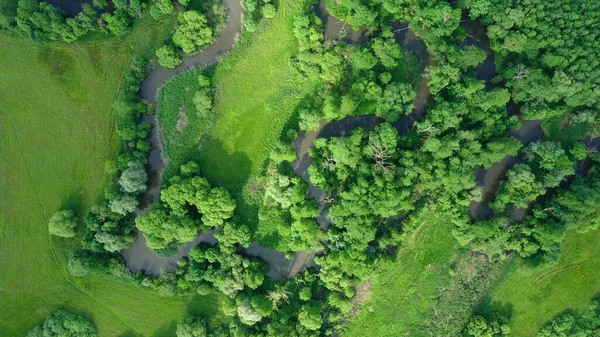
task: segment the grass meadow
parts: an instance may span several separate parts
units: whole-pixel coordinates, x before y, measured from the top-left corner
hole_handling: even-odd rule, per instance
[[[370,291],[362,295],[368,298],[359,309],[358,315],[352,318],[345,336],[356,337],[428,336],[424,327],[433,315],[432,308],[439,293],[439,288],[451,280],[449,270],[460,254],[458,246],[451,233],[454,225],[432,212],[425,210],[409,220],[407,226],[413,229],[408,232],[394,261],[385,261],[380,264],[374,274]]]
[[[498,286],[494,294],[482,310],[496,310],[504,313],[510,317],[511,336],[534,337],[543,325],[565,311],[585,309],[590,299],[600,292],[600,258],[600,246],[598,242],[600,238],[600,231],[593,231],[583,234],[569,231],[562,245],[562,253],[559,263],[553,266],[533,267],[520,259],[514,261],[510,271],[503,281]]]
[[[68,240],[49,237],[46,222],[54,211],[62,207],[73,207],[80,218],[101,194],[107,180],[104,170],[104,161],[114,157],[119,146],[111,106],[119,91],[122,80],[132,55],[150,55],[168,36],[173,20],[168,19],[158,22],[141,22],[133,32],[125,37],[105,39],[93,35],[83,42],[69,45],[61,43],[39,44],[26,39],[0,34],[0,62],[3,66],[0,79],[0,206],[0,336],[22,336],[57,308],[65,308],[86,316],[97,326],[100,336],[171,336],[177,322],[188,312],[199,314],[209,312],[214,315],[216,304],[211,299],[198,297],[161,298],[148,290],[101,277],[72,278],[65,269],[71,248],[77,245],[76,239]]]
[[[175,77],[162,88],[158,98],[159,106],[158,116],[164,128],[166,149],[170,162],[165,178],[176,172],[179,165],[190,159],[200,163],[202,173],[213,185],[225,187],[232,192],[245,221],[249,221],[252,227],[256,229],[256,211],[243,197],[243,188],[251,175],[260,174],[273,144],[279,137],[286,123],[294,113],[297,106],[307,95],[313,96],[317,84],[308,82],[292,69],[291,60],[297,51],[297,42],[293,34],[293,17],[304,9],[304,5],[291,1],[281,1],[278,5],[278,14],[273,20],[262,20],[258,32],[251,34],[244,33],[241,40],[230,54],[217,64],[205,70],[212,76],[216,92],[214,118],[209,123],[196,116],[192,98],[198,89],[197,76],[201,70],[190,71]],[[183,129],[177,129],[176,125],[183,113],[190,123]],[[261,233],[256,236],[260,243]]]

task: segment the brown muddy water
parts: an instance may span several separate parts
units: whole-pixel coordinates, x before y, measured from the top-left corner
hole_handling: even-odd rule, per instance
[[[345,41],[349,43],[358,44],[362,44],[367,42],[366,34],[366,28],[362,27],[356,31],[350,25],[345,22],[338,19],[329,13],[326,7],[326,0],[321,0],[315,10],[315,12],[323,22],[323,28],[326,41],[327,40],[337,39],[340,34],[345,34]]]

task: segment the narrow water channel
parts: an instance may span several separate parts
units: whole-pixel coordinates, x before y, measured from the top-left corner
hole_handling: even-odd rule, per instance
[[[243,9],[240,0],[223,0],[228,12],[227,22],[218,40],[208,48],[196,55],[184,58],[182,64],[175,69],[156,68],[143,81],[140,87],[140,95],[156,109],[157,105],[157,92],[167,81],[177,74],[193,68],[207,66],[215,62],[232,50],[241,32]],[[144,270],[146,274],[159,275],[162,270],[169,270],[176,267],[177,260],[188,255],[191,249],[200,243],[215,244],[214,232],[199,234],[193,241],[186,243],[179,248],[176,254],[168,258],[163,258],[159,256],[146,245],[146,240],[142,232],[138,231],[136,242],[123,252],[128,268],[133,271]],[[153,147],[149,155],[147,169],[149,177],[148,187],[135,214],[144,214],[148,212],[151,205],[159,201],[162,175],[167,163],[162,155],[161,128],[156,116],[143,116],[141,122],[148,122],[152,124],[152,130],[149,139]],[[256,243],[252,243],[248,248],[242,249],[241,253],[250,256],[257,257],[269,263],[270,269],[268,276],[273,279],[280,279],[291,278],[309,267],[315,267],[314,258],[314,253],[297,252],[292,259],[287,259],[283,252],[265,248]]]
[[[195,67],[204,67],[217,61],[232,49],[242,28],[242,7],[239,0],[225,0],[224,4],[228,9],[228,20],[222,34],[215,43],[197,55],[184,58],[182,65],[175,69],[155,68],[142,83],[140,90],[141,96],[156,108],[157,101],[156,97],[158,89],[172,77],[177,74]],[[300,132],[297,140],[293,144],[298,159],[291,164],[294,172],[308,182],[309,178],[307,170],[312,161],[308,153],[317,138],[324,137],[337,137],[347,135],[353,130],[360,127],[370,131],[383,121],[373,115],[362,115],[322,124],[320,130],[309,132]],[[190,249],[202,242],[212,244],[216,242],[212,232],[199,235],[192,241],[181,246],[176,254],[167,259],[163,259],[147,247],[143,233],[137,232],[138,238],[134,244],[123,253],[129,268],[134,271],[143,270],[149,274],[159,275],[161,271],[175,268],[177,260],[189,254]],[[292,260],[286,259],[284,253],[262,247],[255,242],[250,247],[242,250],[243,254],[260,258],[270,264],[269,277],[273,279],[291,278],[308,267],[314,267],[314,253],[297,252]],[[137,213],[142,214],[148,211],[148,207],[159,200],[162,174],[166,164],[161,154],[160,128],[155,116],[146,116],[141,120],[153,123],[152,134],[150,138],[153,148],[149,156],[148,170],[149,176],[149,187],[143,198]],[[474,218],[488,216],[485,201],[490,198],[508,168],[516,163],[519,159],[507,157],[487,170],[479,169],[475,173],[478,184],[484,188],[484,202],[472,203],[470,211]],[[356,30],[329,14],[325,7],[325,0],[321,0],[315,11],[323,21],[326,39],[336,39],[340,33],[345,33],[348,42],[360,44],[367,41],[365,29]],[[476,45],[487,51],[488,57],[476,70],[478,79],[485,80],[487,85],[491,86],[490,80],[496,75],[493,52],[489,46],[489,41],[485,35],[485,28],[474,23],[470,23],[465,26],[470,35],[463,43]],[[420,74],[428,66],[436,64],[427,51],[425,44],[406,25],[394,24],[395,38],[405,51],[413,54],[418,59]],[[408,133],[415,121],[421,120],[432,101],[425,77],[421,76],[417,91],[413,112],[393,124],[400,133]],[[525,143],[539,139],[543,133],[537,121],[524,121],[521,129],[512,131],[511,135]],[[319,206],[320,215],[317,219],[322,228],[326,229],[330,222],[324,214],[327,206],[321,201],[326,192],[312,185],[309,191],[309,197],[316,200]]]
[[[298,137],[292,144],[297,156],[297,160],[291,163],[292,170],[305,181],[310,183],[308,169],[312,162],[309,152],[317,138],[341,137],[350,135],[352,131],[358,128],[362,128],[368,131],[372,130],[378,125],[385,121],[374,115],[357,115],[329,122],[323,120],[318,131],[300,131]],[[394,23],[392,27],[397,43],[401,46],[403,51],[414,55],[419,62],[419,72],[421,79],[416,89],[417,95],[413,102],[414,108],[410,115],[404,116],[392,124],[400,133],[408,133],[415,121],[419,121],[425,115],[426,111],[432,100],[426,80],[422,75],[426,67],[434,65],[434,61],[430,56],[424,43],[406,24]],[[317,202],[319,209],[319,215],[317,220],[323,230],[329,226],[330,222],[325,213],[327,206],[322,199],[328,192],[310,184],[308,196]],[[324,24],[325,38],[329,40],[336,39],[340,33],[341,26],[338,20],[331,16],[322,19]],[[366,42],[366,32],[352,35],[362,37],[346,41],[360,44]],[[322,15],[329,15],[325,8],[325,0],[322,0],[316,12]]]
[[[479,168],[475,169],[476,182],[482,189],[483,194],[481,201],[472,201],[469,206],[469,213],[471,218],[475,221],[482,220],[490,217],[494,212],[487,206],[493,199],[497,189],[501,181],[506,178],[507,171],[515,165],[523,161],[517,156],[507,156],[500,161],[492,165],[489,169]],[[495,64],[495,54],[490,45],[486,27],[477,22],[469,20],[467,17],[463,17],[464,21],[460,24],[467,30],[468,36],[461,44],[461,46],[475,45],[486,52],[487,56],[485,60],[475,69],[477,80],[485,80],[486,88],[491,89],[497,87],[491,81],[497,74]],[[541,140],[543,136],[543,131],[539,120],[524,120],[520,118],[521,128],[514,130],[510,130],[509,134],[524,145],[528,144],[535,141]],[[527,209],[513,209],[511,216],[511,220],[515,222],[519,222],[523,220],[527,213]],[[507,106],[507,113],[510,115],[519,115],[519,105],[510,102]]]

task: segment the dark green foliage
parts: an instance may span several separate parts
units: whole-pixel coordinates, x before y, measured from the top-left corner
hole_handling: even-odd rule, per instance
[[[108,31],[119,36],[128,33],[131,29],[133,18],[143,17],[146,5],[140,0],[133,0],[129,2],[114,1],[114,11],[102,14],[97,10],[106,8],[108,4],[106,1],[94,1],[94,7],[87,4],[82,4],[82,11],[74,17],[70,17],[62,10],[44,1],[26,0],[18,0],[16,11],[11,8],[4,9],[0,8],[0,26],[40,41],[58,41],[73,42],[92,31]]]
[[[43,324],[37,326],[27,334],[27,337],[96,337],[97,333],[96,329],[91,322],[82,316],[60,309],[47,317]]]
[[[148,178],[145,167],[143,163],[139,161],[133,161],[128,164],[128,168],[124,170],[119,180],[119,183],[124,191],[130,193],[138,193],[146,190],[146,183]]]
[[[190,316],[187,316],[182,322],[177,325],[176,333],[177,337],[204,337],[208,336],[208,332],[207,323],[202,318],[198,318]]]
[[[79,250],[74,252],[68,263],[68,270],[72,275],[80,277],[90,275],[99,275],[106,274],[109,272],[111,260],[109,256],[98,254],[85,250]]]
[[[212,88],[208,87],[204,87],[195,93],[193,98],[193,102],[196,108],[196,112],[200,118],[206,121],[210,121],[212,115],[212,111],[213,103],[212,105],[213,96],[213,92]]]
[[[88,231],[84,237],[84,248],[97,252],[101,252],[105,250],[111,252],[119,251],[128,247],[134,240],[133,229],[134,225],[133,220],[129,214],[136,208],[137,200],[125,195],[126,199],[123,200],[121,196],[110,201],[109,204],[100,204],[92,206],[84,221],[86,224]]]
[[[149,13],[153,18],[157,19],[163,16],[169,15],[169,14],[173,13],[174,9],[174,8],[173,4],[171,0],[152,0],[150,3]]]
[[[510,334],[510,328],[506,323],[507,319],[494,314],[492,318],[486,319],[485,317],[477,315],[472,317],[467,324],[466,328],[466,332],[467,336],[478,337],[498,337]]]
[[[227,190],[220,188],[212,188],[206,179],[192,174],[197,172],[197,164],[188,163],[182,166],[181,172],[184,177],[175,176],[170,179],[168,184],[164,185],[161,194],[162,203],[154,206],[149,213],[136,217],[136,226],[146,234],[149,248],[160,249],[167,247],[171,242],[184,243],[192,240],[200,228],[211,229],[223,225],[224,221],[232,216],[235,205]]]
[[[532,201],[544,193],[546,189],[558,186],[564,178],[574,173],[574,168],[575,162],[570,159],[558,143],[552,142],[534,142],[527,146],[523,151],[524,157],[527,161],[527,164],[518,164],[509,170],[507,180],[501,184],[498,190],[496,199],[492,205],[494,209],[501,210],[510,204],[517,208],[525,208]]]
[[[480,17],[484,24],[489,25],[488,32],[494,50],[499,53],[504,61],[501,65],[502,75],[511,91],[515,101],[523,104],[521,110],[528,119],[549,118],[556,115],[561,119],[568,111],[584,109],[598,99],[598,92],[594,89],[600,66],[598,59],[600,48],[598,41],[600,22],[599,18],[600,4],[595,1],[564,1],[542,2],[488,0],[490,1],[470,1],[468,5],[476,8],[470,12],[472,17]]]
[[[128,33],[131,29],[131,20],[127,13],[123,10],[117,10],[114,14],[108,13],[104,14],[103,18],[106,23],[106,26],[109,31],[118,36],[121,36]]]
[[[402,114],[410,114],[413,108],[412,101],[416,98],[416,93],[410,84],[400,83],[394,82],[386,87],[381,98],[378,100],[377,104],[376,115],[384,119],[389,122],[392,122],[398,119]]]

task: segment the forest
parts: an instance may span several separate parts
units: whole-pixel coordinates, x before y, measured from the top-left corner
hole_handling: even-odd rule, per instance
[[[52,255],[65,280],[85,294],[94,278],[165,298],[208,301],[215,306],[202,312],[188,311],[156,336],[476,336],[595,336],[600,333],[599,282],[570,273],[596,261],[594,234],[600,225],[600,158],[598,154],[600,117],[600,2],[585,0],[535,1],[469,0],[452,1],[364,0],[319,1],[209,0],[94,1],[82,4],[80,13],[73,15],[47,2],[34,0],[0,1],[0,33],[37,44],[60,46],[123,38],[145,24],[165,26],[165,39],[155,39],[149,53],[131,53],[109,110],[116,145],[105,160],[103,190],[86,208],[62,202],[48,214],[43,235],[50,235]],[[28,336],[109,336],[110,327],[95,325],[95,313],[65,305],[43,313],[46,318],[17,333]],[[518,305],[501,294],[519,272],[535,276],[534,282],[517,284],[525,290],[561,276],[581,289],[576,302],[521,298],[522,303],[532,300],[528,315],[542,314],[528,322]],[[133,267],[131,252],[141,241],[145,250],[166,266],[158,270]],[[265,35],[281,37],[284,51],[268,54],[271,42],[260,40]],[[398,293],[376,291],[395,287],[383,280],[399,279],[411,275]],[[576,251],[570,243],[573,236],[591,238]],[[153,335],[127,325],[128,329],[119,336]],[[409,300],[421,292],[433,295],[421,302]],[[409,260],[425,255],[413,272]],[[281,267],[270,256],[280,256],[290,267]],[[298,269],[295,263],[301,253],[309,257]],[[6,226],[17,226],[0,217],[0,234]],[[393,311],[385,313],[376,306],[382,301]],[[252,125],[253,120],[271,122],[270,127]],[[241,91],[227,91],[230,79]],[[444,262],[428,255],[435,248]],[[241,68],[247,82],[233,76]],[[263,75],[264,85],[270,96],[260,95]],[[415,240],[425,232],[434,234],[428,239]],[[444,248],[436,246],[437,239],[449,242]],[[271,270],[289,268],[274,277]],[[224,45],[230,33],[233,45]],[[238,19],[235,5],[244,12]]]

